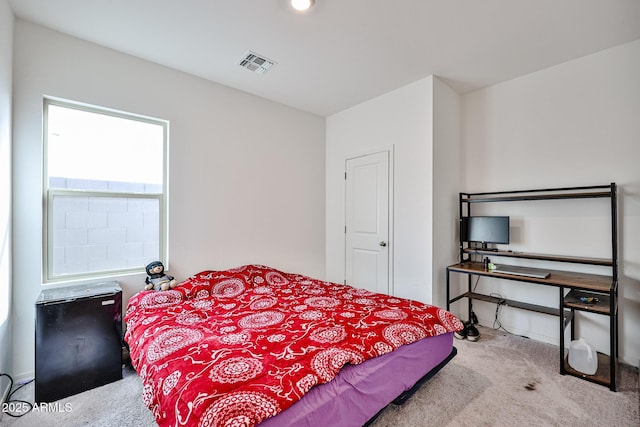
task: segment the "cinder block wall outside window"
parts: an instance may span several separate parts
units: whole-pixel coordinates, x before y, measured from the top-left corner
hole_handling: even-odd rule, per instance
[[[140,198],[124,198],[80,197],[75,196],[60,198],[53,206],[54,249],[53,270],[57,274],[69,274],[113,270],[145,266],[148,262],[159,259],[160,250],[159,245],[160,238],[159,207],[157,200]],[[158,193],[162,191],[161,186],[138,183],[130,183],[90,180],[75,180],[63,178],[51,178],[50,184],[52,188],[66,189],[70,188],[91,190],[135,193]]]

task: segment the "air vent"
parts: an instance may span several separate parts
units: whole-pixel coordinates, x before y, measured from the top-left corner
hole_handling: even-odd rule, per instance
[[[277,63],[261,55],[251,51],[248,51],[240,60],[238,63],[239,65],[252,71],[258,74],[262,74],[267,71]]]

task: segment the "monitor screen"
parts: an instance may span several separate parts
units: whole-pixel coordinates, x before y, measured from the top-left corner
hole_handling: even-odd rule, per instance
[[[468,242],[507,244],[509,243],[509,216],[472,216],[462,218],[462,240]]]

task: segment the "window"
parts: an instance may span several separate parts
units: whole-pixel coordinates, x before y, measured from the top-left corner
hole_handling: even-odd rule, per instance
[[[72,278],[87,278],[141,270],[149,261],[160,260],[167,264],[166,256],[167,164],[166,158],[168,134],[168,122],[160,120],[46,97],[44,103],[44,243],[44,281],[49,282]]]

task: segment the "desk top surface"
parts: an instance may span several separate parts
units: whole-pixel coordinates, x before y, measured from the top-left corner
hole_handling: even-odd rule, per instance
[[[550,273],[548,277],[544,278],[538,278],[488,271],[484,270],[483,264],[476,262],[466,262],[448,266],[446,270],[469,274],[473,274],[503,279],[521,281],[553,286],[561,286],[576,289],[580,289],[601,292],[610,292],[614,284],[611,276],[599,275],[578,272],[574,272],[544,269]]]

